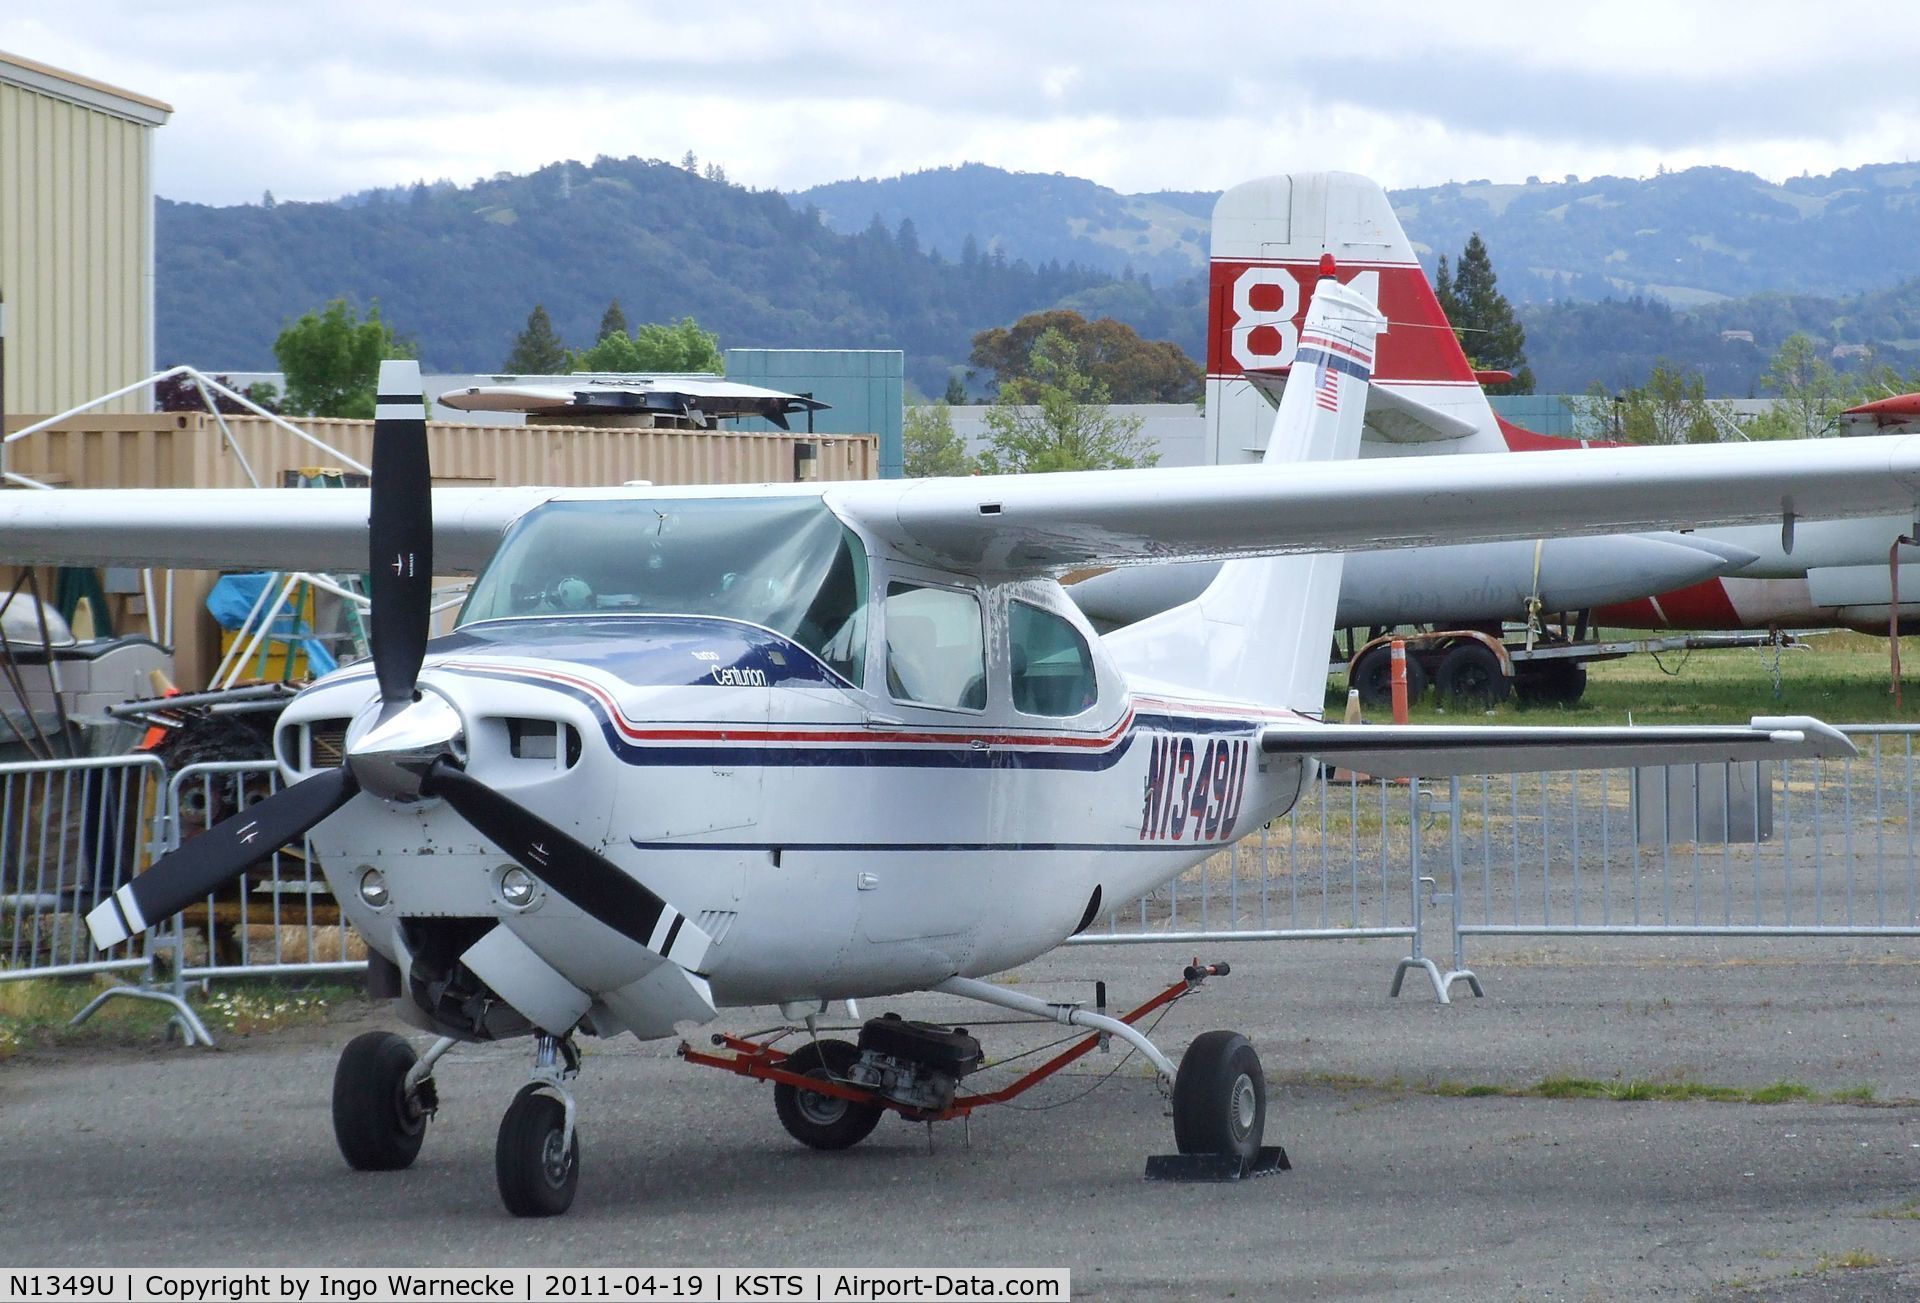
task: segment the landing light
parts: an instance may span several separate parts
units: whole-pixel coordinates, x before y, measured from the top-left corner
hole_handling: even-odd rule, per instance
[[[366,867],[361,875],[358,888],[362,900],[370,907],[376,909],[382,908],[389,902],[389,891],[383,874],[378,868]]]
[[[515,866],[505,869],[499,880],[499,889],[502,900],[509,906],[515,908],[524,908],[532,902],[536,891],[536,881],[522,868]]]

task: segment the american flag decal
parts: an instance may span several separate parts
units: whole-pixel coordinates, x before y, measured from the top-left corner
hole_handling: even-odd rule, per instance
[[[1316,386],[1315,397],[1316,405],[1323,410],[1333,413],[1338,413],[1339,393],[1339,374],[1333,364],[1332,359],[1328,358],[1321,366],[1321,376]]]

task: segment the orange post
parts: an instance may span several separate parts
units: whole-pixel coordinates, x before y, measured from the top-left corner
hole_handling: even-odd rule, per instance
[[[1409,717],[1409,697],[1407,677],[1406,645],[1404,640],[1395,638],[1390,645],[1390,685],[1393,719],[1396,724],[1407,724]]]

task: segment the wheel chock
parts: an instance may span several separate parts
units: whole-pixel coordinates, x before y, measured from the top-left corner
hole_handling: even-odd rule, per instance
[[[1143,1179],[1150,1181],[1197,1183],[1231,1182],[1292,1170],[1284,1148],[1277,1146],[1262,1146],[1250,1161],[1244,1164],[1232,1154],[1169,1154],[1148,1156]]]

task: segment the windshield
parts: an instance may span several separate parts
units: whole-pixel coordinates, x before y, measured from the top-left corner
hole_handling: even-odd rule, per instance
[[[864,547],[817,497],[555,502],[539,507],[516,525],[474,585],[459,623],[525,616],[626,613],[709,615],[751,622],[775,630],[812,651],[839,674],[858,686],[866,648],[865,618],[868,578]]]

